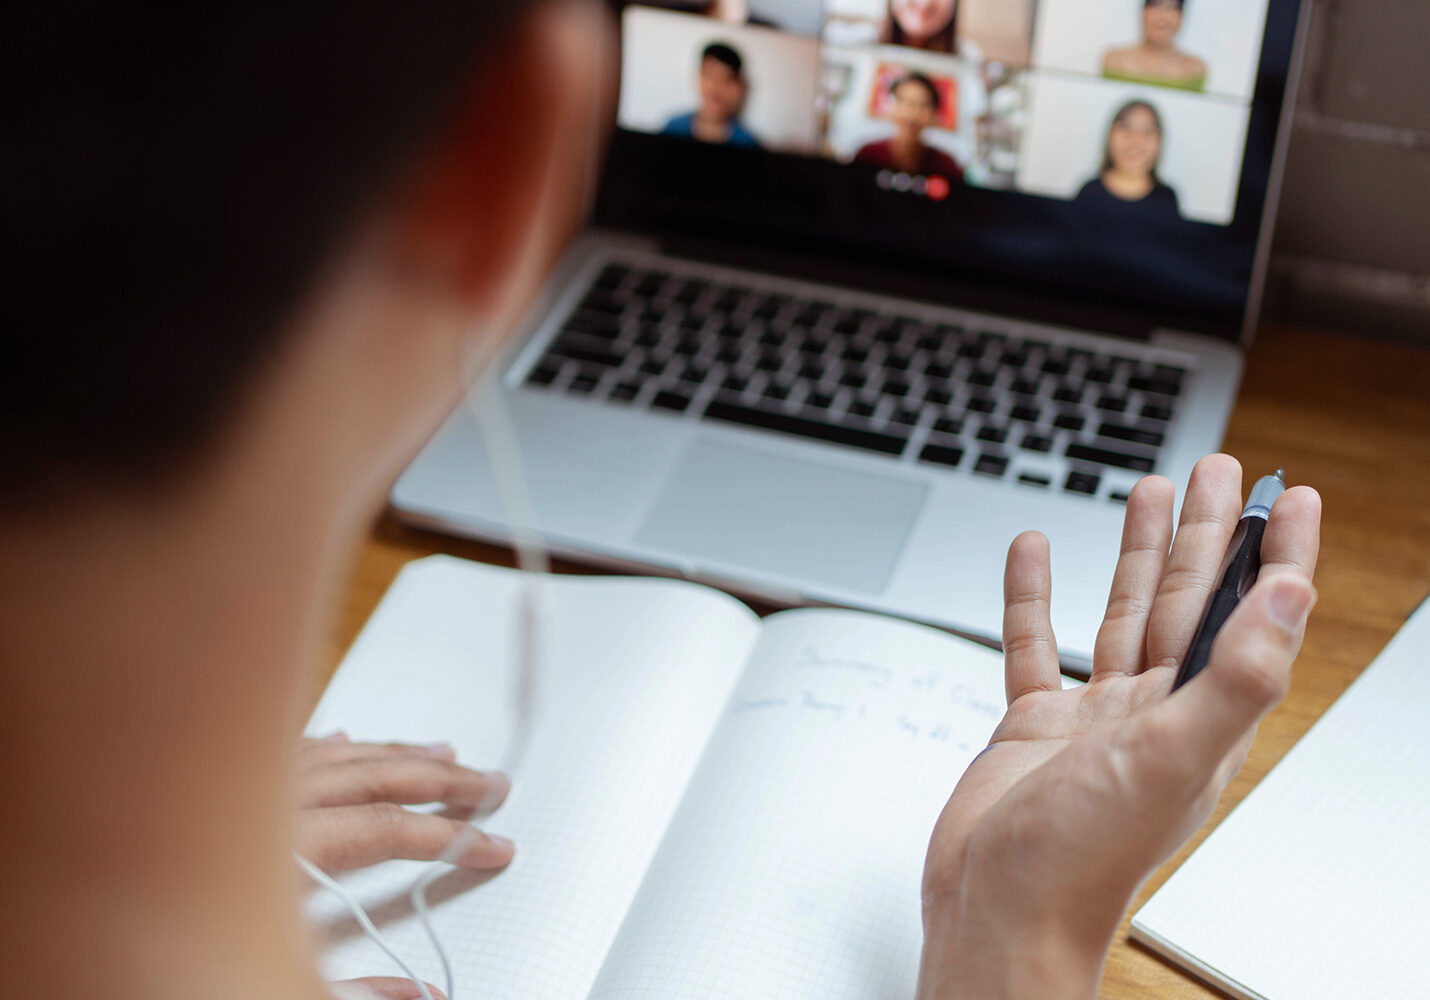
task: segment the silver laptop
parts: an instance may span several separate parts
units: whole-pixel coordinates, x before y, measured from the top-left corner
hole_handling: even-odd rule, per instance
[[[768,1],[738,25],[667,5],[623,7],[621,104],[593,225],[568,253],[502,368],[498,388],[512,414],[540,530],[556,552],[612,568],[674,573],[782,605],[835,604],[901,615],[990,641],[1000,635],[1002,567],[1010,540],[1033,527],[1052,539],[1055,623],[1066,667],[1086,670],[1115,562],[1125,501],[1138,477],[1157,472],[1183,485],[1196,458],[1219,447],[1259,305],[1302,21],[1299,0],[1104,3],[1100,0],[961,0],[909,21],[902,3]],[[485,448],[467,408],[459,409],[392,489],[392,507],[409,522],[483,539],[508,539]]]

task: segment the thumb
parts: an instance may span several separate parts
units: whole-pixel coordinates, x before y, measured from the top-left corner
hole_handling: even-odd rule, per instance
[[[1239,740],[1255,727],[1261,716],[1281,700],[1289,688],[1291,666],[1303,639],[1306,622],[1317,595],[1310,581],[1299,573],[1285,572],[1260,580],[1235,610],[1215,640],[1207,667],[1164,703],[1168,711],[1176,713],[1179,723],[1197,728],[1200,737],[1189,743],[1205,756],[1202,763],[1214,766],[1235,748]]]

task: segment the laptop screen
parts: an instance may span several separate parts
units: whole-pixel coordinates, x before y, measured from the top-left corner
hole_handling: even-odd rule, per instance
[[[1018,299],[1098,303],[1144,327],[1160,324],[1237,336],[1252,293],[1253,273],[1296,25],[1296,0],[715,0],[704,4],[628,4],[621,9],[622,72],[616,137],[602,196],[604,221],[829,256],[953,284],[1018,291]]]

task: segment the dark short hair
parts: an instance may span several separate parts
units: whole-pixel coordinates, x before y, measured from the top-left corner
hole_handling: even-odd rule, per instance
[[[920,72],[912,71],[904,74],[895,79],[889,86],[889,91],[892,96],[900,86],[912,83],[923,87],[929,94],[934,111],[939,113],[942,103],[942,98],[937,87],[931,78]]]
[[[713,59],[728,67],[737,77],[742,74],[743,60],[738,51],[728,44],[721,42],[716,42],[708,45],[702,50],[701,59],[702,64],[705,60]]]
[[[1144,0],[1144,9],[1148,7],[1166,5],[1174,5],[1179,11],[1183,11],[1186,5],[1186,0]]]
[[[0,510],[53,502],[98,486],[162,487],[197,456],[252,389],[256,373],[281,350],[284,324],[361,207],[379,196],[452,113],[484,50],[504,39],[523,6],[516,0],[367,4],[294,0],[280,5],[201,3],[152,10],[101,0],[57,4],[23,4],[6,16],[3,128],[7,149],[0,206],[10,247],[0,384]]]

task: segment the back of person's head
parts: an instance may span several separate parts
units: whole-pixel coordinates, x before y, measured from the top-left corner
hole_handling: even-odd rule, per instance
[[[515,0],[422,4],[287,3],[275,6],[198,3],[158,9],[80,0],[12,7],[6,17],[7,51],[3,67],[6,182],[0,196],[10,248],[0,386],[0,510],[47,505],[97,489],[158,486],[186,467],[236,408],[257,372],[282,348],[285,322],[358,211],[383,193],[452,113],[483,58],[506,38],[523,5]]]
[[[734,76],[741,77],[743,69],[743,60],[737,50],[727,43],[716,42],[708,45],[702,50],[701,61],[714,60],[729,68]]]

